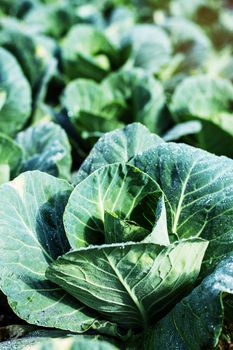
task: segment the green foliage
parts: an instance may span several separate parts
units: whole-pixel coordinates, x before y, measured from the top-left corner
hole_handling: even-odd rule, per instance
[[[14,136],[15,133],[20,129],[21,129],[29,117],[31,112],[31,90],[29,84],[27,80],[23,74],[22,70],[14,57],[8,52],[4,49],[0,47],[0,97],[0,113],[1,117],[0,122],[0,131],[8,135]],[[22,103],[18,103],[19,100]]]
[[[7,136],[3,134],[0,134],[0,184],[1,184],[8,181],[15,176],[16,176],[19,170],[23,158],[23,154],[22,150],[12,139]]]
[[[21,169],[22,172],[30,170],[39,170],[61,178],[70,179],[71,161],[71,148],[66,134],[60,126],[48,121],[47,123],[42,123],[31,127],[22,132],[18,133],[16,140],[23,150],[24,154],[24,158]]]
[[[160,318],[166,313],[169,321],[169,310],[175,306],[198,283],[198,279],[209,275],[223,258],[232,254],[232,182],[233,160],[218,157],[186,145],[167,144],[155,138],[156,144],[140,154],[137,148],[123,162],[99,164],[100,159],[90,156],[93,167],[74,189],[67,182],[38,171],[26,172],[11,182],[0,187],[0,215],[1,219],[0,234],[1,239],[0,284],[2,291],[7,295],[10,306],[20,317],[32,324],[82,333],[90,329],[120,338],[128,331],[141,332],[153,332],[144,343],[156,341],[153,334],[160,326]],[[126,140],[132,130],[140,129],[145,133],[149,132],[138,124],[132,124],[125,129],[111,133],[117,141],[120,135]],[[105,136],[99,142],[99,146],[108,143],[113,156],[119,156],[112,137]],[[222,331],[219,321],[216,326],[220,333],[209,336],[208,343],[216,342]],[[228,313],[232,305],[229,301],[226,306]],[[208,317],[214,322],[215,312]],[[102,147],[96,146],[101,155]],[[200,302],[200,309],[204,304],[204,299]],[[38,262],[32,267],[31,260]],[[23,248],[24,254],[19,254]]]

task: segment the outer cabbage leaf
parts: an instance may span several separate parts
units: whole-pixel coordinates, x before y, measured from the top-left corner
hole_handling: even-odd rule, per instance
[[[33,30],[58,38],[62,37],[75,22],[76,18],[75,12],[73,7],[66,2],[62,3],[54,3],[43,5],[38,6],[29,11],[24,18],[25,24],[36,29]]]
[[[85,338],[83,336],[79,336],[73,337],[70,336],[65,339],[61,338],[54,339],[43,342],[40,344],[28,347],[25,347],[24,350],[44,350],[46,346],[46,350],[91,350],[89,349],[96,350],[118,350],[119,348],[113,345],[106,341],[101,341],[97,339]]]
[[[120,56],[122,63],[127,60],[131,52],[132,47],[130,40],[123,40],[126,32],[130,31],[135,23],[136,19],[136,14],[133,8],[131,8],[124,6],[120,6],[114,8],[109,19],[107,28],[105,30],[106,35],[117,48],[120,49]]]
[[[133,121],[140,122],[149,128],[151,131],[161,133],[166,126],[167,122],[162,113],[165,103],[165,97],[162,86],[152,75],[146,73],[139,69],[135,69],[127,71],[122,71],[109,75],[100,85],[90,80],[78,79],[73,81],[68,84],[63,93],[62,100],[62,106],[65,108],[72,123],[76,129],[84,138],[86,134],[97,135],[109,131],[125,123],[126,124]]]
[[[54,57],[56,46],[52,40],[52,39],[38,35],[30,29],[26,28],[19,22],[9,22],[9,20],[5,20],[0,23],[1,28],[0,35],[0,44],[12,53],[17,59],[21,66],[23,71],[31,86],[33,97],[33,109],[36,107],[37,103],[43,100],[47,90],[47,85],[55,71],[56,65],[56,60]],[[23,102],[23,99],[19,100]]]
[[[16,176],[19,169],[20,168],[23,157],[23,153],[21,148],[11,139],[7,136],[3,134],[0,133],[0,184],[1,184],[8,181],[15,176]]]
[[[105,211],[115,212],[120,217],[126,220],[130,220],[135,208],[140,204],[140,214],[142,217],[143,211],[143,202],[144,204],[144,214],[149,217],[146,221],[155,219],[156,204],[159,193],[156,183],[146,174],[134,167],[126,164],[118,163],[101,167],[76,186],[69,199],[64,215],[64,225],[69,242],[72,248],[77,248],[104,242],[104,231]],[[148,196],[152,196],[152,208],[147,208]],[[155,224],[152,220],[151,227]]]
[[[76,184],[80,183],[84,179],[93,172],[99,168],[105,165],[114,163],[119,162],[127,162],[135,156],[152,147],[154,147],[163,142],[161,138],[154,134],[150,133],[148,129],[144,126],[139,123],[133,123],[121,129],[115,130],[106,134],[100,138],[93,148],[90,153],[82,164],[78,172],[74,175],[73,182]]]
[[[103,13],[106,4],[104,4],[105,0],[101,2],[101,3],[95,0],[87,3],[86,1],[82,1],[82,3],[78,0],[78,7],[76,7],[76,9],[75,14],[77,18],[77,22],[83,24],[89,24],[96,28],[100,29],[101,31],[105,26],[106,24],[104,16],[104,11]],[[70,7],[70,1],[68,4],[69,4]],[[74,6],[76,5],[74,2]]]
[[[2,12],[10,16],[15,16],[15,17],[19,16],[23,16],[29,9],[39,4],[39,0],[21,0],[20,2],[16,0],[1,0],[1,12]]]
[[[23,73],[18,63],[14,57],[9,52],[2,48],[0,48],[0,91],[1,97],[0,120],[0,131],[4,133],[9,135],[13,135],[16,131],[20,130],[25,123],[29,117],[31,112],[31,91],[30,86]]]
[[[81,304],[48,281],[45,277],[45,271],[51,261],[69,250],[69,245],[65,236],[62,219],[63,211],[73,187],[66,182],[39,171],[23,173],[13,181],[0,187],[0,287],[8,299],[9,305],[18,316],[30,323],[46,327],[54,327],[79,332],[85,331],[95,323],[96,318]]]
[[[81,249],[65,254],[50,265],[46,272],[46,277],[60,286],[83,303],[98,311],[107,318],[122,325],[126,328],[147,328],[151,321],[163,310],[179,298],[181,294],[189,288],[197,278],[201,264],[208,242],[198,239],[191,239],[178,242],[165,248],[151,243],[131,243],[106,245]]]
[[[72,123],[78,131],[82,133],[83,137],[87,134],[100,134],[104,132],[109,131],[115,127],[119,126],[123,123],[128,123],[133,121],[140,122],[146,126],[152,131],[162,132],[167,123],[162,114],[165,102],[165,98],[162,86],[152,75],[146,74],[141,69],[135,69],[128,71],[122,71],[112,74],[104,80],[101,86],[90,80],[77,79],[69,83],[65,89],[62,98],[62,105],[65,108]]]
[[[132,30],[121,39],[124,41],[128,41],[132,43],[132,52],[130,57],[126,65],[130,67],[139,67],[151,72],[152,73],[158,73],[163,65],[167,64],[170,58],[171,52],[171,44],[169,38],[164,30],[154,25],[146,24],[139,24],[134,26]]]
[[[192,119],[198,119],[202,121],[203,129],[197,140],[201,147],[218,154],[232,155],[232,149],[228,145],[232,144],[233,136],[233,114],[231,109],[233,100],[233,86],[229,81],[218,78],[213,78],[206,76],[197,76],[187,78],[177,87],[171,101],[170,109],[176,121],[184,121]]]
[[[161,349],[169,350],[175,347],[181,350],[212,349],[216,347],[223,328],[224,314],[224,310],[227,306],[224,307],[224,301],[229,294],[232,300],[233,288],[233,256],[219,264],[214,272],[203,280],[201,284],[193,290],[191,294],[186,297],[180,302],[162,319],[155,325],[154,329],[147,333],[144,338],[143,349]]]
[[[207,49],[206,50],[211,48],[211,43],[208,37],[202,29],[202,28],[193,22],[188,20],[189,19],[172,17],[171,18],[167,18],[162,25],[169,33],[171,35],[172,41],[172,42],[175,47],[181,45],[179,44],[189,43],[201,45],[203,49]]]
[[[232,228],[233,220],[233,188],[232,184],[233,168],[233,161],[230,159],[213,155],[201,150],[182,144],[164,143],[153,149],[146,151],[141,155],[136,156],[132,163],[154,179],[164,194],[168,219],[168,230],[171,239],[186,238],[195,236],[207,239],[210,243],[205,258],[205,268],[212,269],[225,255],[232,254],[233,248],[233,232]]]
[[[128,71],[123,70],[116,73],[113,73],[104,80],[102,84],[105,92],[110,91],[114,97],[115,100],[124,100],[127,107],[121,120],[127,123],[136,121],[143,124],[153,132],[161,133],[166,122],[161,114],[165,103],[165,97],[162,86],[159,81],[149,74],[140,69],[132,69]]]
[[[93,81],[81,79],[77,79],[69,83],[65,89],[62,98],[62,105],[66,110],[71,122],[79,134],[80,132],[83,137],[87,134],[101,133],[112,130],[116,127],[121,126],[121,122],[117,120],[118,115],[120,115],[125,106],[123,98],[114,99],[110,91],[104,88]]]
[[[0,93],[0,111],[2,109],[6,101],[7,94],[6,93],[4,90],[1,90]]]
[[[178,140],[183,137],[186,136],[198,133],[202,130],[202,123],[199,121],[189,121],[181,123],[180,123],[176,125],[165,133],[162,138],[166,141],[171,141]]]
[[[65,72],[71,80],[80,77],[90,78],[94,80],[99,81],[104,78],[111,68],[111,65],[114,61],[116,57],[116,51],[105,35],[100,31],[89,25],[79,24],[72,27],[63,41],[62,46],[62,55]]]
[[[226,47],[226,48],[220,51],[213,51],[212,53],[206,62],[204,67],[207,75],[216,76],[214,77],[219,77],[230,80],[232,83],[233,81],[233,59],[231,49],[230,47]]]
[[[24,151],[24,160],[21,171],[36,170],[43,171],[55,176],[63,178],[70,179],[71,161],[71,148],[66,134],[60,126],[48,121],[47,123],[42,123],[31,127],[22,132],[17,135],[17,141]]]
[[[28,334],[25,336],[21,338],[15,338],[4,341],[1,342],[0,347],[1,350],[10,350],[14,349],[19,350],[23,350],[26,348],[24,347],[29,347],[35,344],[46,341],[51,340],[54,338],[64,338],[68,336],[65,331],[59,330],[49,330],[45,329],[47,330],[38,330],[32,331]],[[32,328],[34,326],[27,325],[27,327],[31,327]]]
[[[193,22],[189,21],[184,18],[167,18],[162,24],[163,28],[168,31],[173,45],[173,49],[175,54],[179,54],[181,58],[180,62],[175,70],[175,73],[192,73],[192,71],[201,67],[205,61],[210,55],[212,48],[211,42],[206,34],[203,29]]]
[[[82,349],[87,350],[91,349],[106,350],[114,350],[118,349],[118,342],[110,338],[105,337],[97,335],[80,335],[76,336],[65,332],[60,330],[38,330],[32,332],[26,336],[22,338],[9,340],[4,342],[2,342],[0,346],[1,350],[10,350],[14,349],[21,350],[45,349],[50,350],[72,350],[76,349],[80,350]],[[33,326],[26,326],[29,327]]]
[[[216,19],[215,10],[217,10],[218,12],[221,2],[212,1],[206,0],[193,0],[192,2],[188,2],[184,0],[176,0],[171,3],[171,12],[176,16],[190,18],[191,20],[195,20],[196,22],[200,22],[200,20],[202,24],[209,24],[211,23],[207,23],[212,20],[216,21],[217,17]]]
[[[204,76],[196,76],[185,79],[177,88],[173,96],[171,104],[171,110],[174,114],[174,116],[177,120],[189,117],[195,117],[215,123],[218,123],[219,114],[230,112],[230,108],[233,98],[233,85],[229,81],[218,78],[212,78],[202,75]]]

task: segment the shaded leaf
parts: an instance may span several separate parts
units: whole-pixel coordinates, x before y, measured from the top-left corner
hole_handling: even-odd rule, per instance
[[[8,181],[15,176],[16,176],[21,164],[23,158],[23,154],[22,150],[12,139],[5,135],[0,133],[0,184],[1,184]]]
[[[150,234],[150,231],[140,226],[136,223],[132,221],[124,219],[120,219],[116,213],[112,213],[106,210],[104,213],[104,228],[105,242],[108,244],[114,243],[118,243],[130,241],[137,242],[142,240],[142,239]]]
[[[179,54],[182,58],[176,70],[175,69],[175,74],[180,73],[192,74],[195,69],[201,69],[206,60],[210,55],[212,51],[212,45],[210,40],[204,30],[199,26],[195,23],[190,21],[186,18],[176,17],[170,17],[165,20],[162,24],[163,28],[168,32],[173,45],[173,50],[175,54]]]
[[[158,73],[162,66],[168,62],[170,58],[171,52],[171,44],[169,38],[164,30],[154,25],[148,24],[136,24],[130,32],[126,34],[124,40],[127,40],[131,42],[133,47],[131,56],[128,62],[128,66],[140,67],[152,73]]]
[[[39,102],[43,101],[45,95],[47,90],[47,85],[55,71],[56,67],[56,60],[54,57],[54,52],[56,47],[53,41],[49,38],[38,35],[30,29],[26,28],[19,22],[11,22],[7,19],[1,21],[0,44],[8,50],[15,56],[21,67],[31,86],[33,98],[33,110]],[[23,101],[23,97],[18,100]]]
[[[146,196],[155,194],[154,201],[154,211],[151,215],[155,216],[156,201],[158,189],[155,183],[150,177],[134,167],[126,164],[116,163],[117,164],[108,165],[98,169],[79,184],[75,188],[70,197],[64,215],[64,225],[69,242],[72,248],[77,248],[86,246],[90,244],[98,244],[104,242],[104,221],[105,211],[114,212],[122,218],[129,219],[134,208],[141,203]]]
[[[0,120],[0,131],[6,134],[10,135],[14,135],[16,131],[20,130],[23,126],[29,117],[31,112],[31,91],[30,86],[23,73],[19,65],[16,60],[9,52],[2,48],[0,48],[0,87],[1,97]]]
[[[29,333],[36,329],[36,327],[29,325],[8,325],[10,326],[0,327],[0,342],[4,341],[5,340],[17,338],[24,336]]]
[[[233,96],[233,85],[227,80],[216,78],[212,78],[208,76],[196,76],[187,78],[177,86],[171,102],[170,108],[176,122],[197,119],[201,121],[203,126],[202,132],[199,133],[197,139],[201,147],[218,154],[232,155],[232,151],[229,148],[228,144],[232,142],[233,132],[232,122],[233,120],[232,108]]]
[[[97,81],[101,81],[111,68],[111,61],[115,60],[116,51],[107,38],[102,32],[89,25],[79,24],[72,27],[63,41],[62,46],[62,55],[65,72],[71,80],[80,77],[90,78]]]
[[[159,81],[149,74],[140,69],[132,69],[130,70],[124,70],[111,74],[106,78],[104,80],[102,85],[106,94],[109,90],[116,100],[125,101],[125,106],[126,110],[121,118],[125,123],[134,122],[134,121],[139,122],[148,127],[150,131],[160,133],[166,123],[162,115],[162,111],[165,103],[165,97],[162,86]]]
[[[22,148],[24,152],[24,160],[21,171],[38,170],[49,173],[49,174],[63,178],[70,179],[71,161],[71,148],[66,134],[60,126],[48,121],[47,123],[42,123],[31,127],[22,132],[17,135],[17,142]]]
[[[110,91],[104,88],[93,81],[85,79],[78,79],[69,83],[65,89],[62,98],[62,105],[66,110],[69,118],[76,129],[84,138],[89,133],[102,133],[113,129],[121,124],[117,119],[118,115],[120,115],[125,106],[123,98],[114,99]]]
[[[37,6],[28,12],[24,18],[25,23],[32,28],[38,32],[52,36],[56,38],[59,38],[65,34],[75,21],[75,17],[74,8],[66,3],[52,3],[49,4]]]
[[[179,303],[161,320],[157,323],[153,329],[145,335],[144,340],[143,349],[147,349],[162,348],[166,350],[176,347],[181,350],[212,349],[216,347],[223,328],[224,314],[224,300],[227,294],[232,298],[233,290],[233,258],[231,257],[226,260],[221,262],[213,273],[204,279],[204,281]]]

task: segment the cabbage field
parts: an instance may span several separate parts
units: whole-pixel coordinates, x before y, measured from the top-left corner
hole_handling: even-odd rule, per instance
[[[0,0],[0,350],[233,350],[233,0]]]

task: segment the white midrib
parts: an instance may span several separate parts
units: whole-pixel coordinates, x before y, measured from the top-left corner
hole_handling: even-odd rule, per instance
[[[128,294],[136,306],[139,311],[140,314],[143,322],[143,328],[146,329],[147,327],[148,322],[146,312],[144,306],[140,302],[136,296],[132,291],[128,285],[124,280],[115,267],[111,262],[105,252],[104,254],[110,265],[112,269],[117,276],[122,285],[126,290]]]
[[[186,177],[184,182],[183,183],[182,189],[179,200],[175,215],[173,224],[172,231],[175,234],[177,234],[177,227],[181,213],[182,210],[182,206],[185,195],[186,188],[190,177],[190,175],[195,165],[195,163],[194,162],[190,169]]]
[[[104,206],[102,197],[101,186],[99,179],[99,176],[98,179],[98,205],[100,213],[101,218],[104,223]]]

